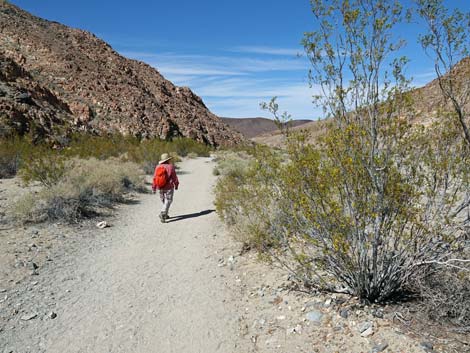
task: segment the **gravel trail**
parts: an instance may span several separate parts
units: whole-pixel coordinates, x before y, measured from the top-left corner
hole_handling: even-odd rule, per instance
[[[142,352],[177,353],[247,352],[239,344],[238,328],[237,301],[226,281],[227,269],[217,266],[217,252],[228,240],[214,210],[212,189],[216,178],[212,174],[213,164],[208,157],[183,161],[179,175],[181,184],[180,190],[175,192],[175,199],[169,214],[173,217],[167,224],[161,224],[158,219],[160,203],[157,195],[141,195],[139,204],[122,206],[110,228],[95,231],[107,239],[99,246],[77,253],[74,259],[62,264],[45,276],[38,278],[37,295],[32,297],[29,303],[23,303],[36,318],[22,321],[20,317],[10,331],[11,336],[7,336],[6,351],[21,352]],[[49,310],[58,315],[53,320],[47,314]],[[50,309],[41,307],[41,303],[50,306]]]

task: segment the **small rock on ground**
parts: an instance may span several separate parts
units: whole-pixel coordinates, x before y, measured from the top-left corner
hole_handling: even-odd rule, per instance
[[[433,352],[433,348],[434,348],[432,343],[427,341],[424,341],[420,343],[420,345],[426,353],[427,352]]]
[[[306,314],[306,317],[308,320],[317,324],[320,324],[322,320],[323,316],[324,315],[320,312],[318,311],[311,311]]]
[[[373,335],[374,331],[373,331],[372,327],[370,327],[361,333],[361,337],[368,337],[372,335]]]
[[[386,349],[388,348],[388,343],[384,342],[383,343],[377,344],[373,346],[371,353],[377,353],[382,352]]]
[[[27,314],[22,316],[20,320],[27,321],[31,320],[37,317],[37,314],[35,313],[31,313],[33,314]]]

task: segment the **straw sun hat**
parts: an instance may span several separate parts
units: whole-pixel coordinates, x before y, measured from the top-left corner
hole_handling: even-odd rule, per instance
[[[171,156],[167,153],[163,153],[161,156],[161,161],[160,159],[159,164],[165,163],[167,161],[173,158],[172,156]]]

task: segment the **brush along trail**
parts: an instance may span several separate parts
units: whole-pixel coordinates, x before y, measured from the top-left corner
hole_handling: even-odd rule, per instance
[[[216,180],[212,172],[215,165],[209,158],[183,160],[178,171],[180,186],[170,210],[170,218],[164,225],[159,221],[160,202],[158,194],[139,194],[136,202],[118,206],[114,216],[105,220],[110,226],[100,230],[95,223],[75,226],[52,224],[7,230],[0,239],[1,248],[7,255],[14,253],[17,260],[29,257],[39,265],[23,278],[15,281],[8,269],[0,272],[0,352],[28,353],[211,353],[376,352],[395,352],[420,353],[432,345],[437,352],[459,352],[455,350],[437,349],[448,344],[447,340],[429,342],[424,338],[405,334],[394,325],[392,314],[379,317],[370,310],[362,310],[354,299],[344,295],[322,294],[314,295],[293,290],[285,272],[258,261],[254,251],[239,256],[240,245],[230,237],[214,211],[213,190]],[[18,193],[9,180],[0,184],[3,193]]]

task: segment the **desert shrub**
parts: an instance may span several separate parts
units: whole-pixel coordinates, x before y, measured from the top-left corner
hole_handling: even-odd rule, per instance
[[[291,215],[289,223],[278,230],[277,235],[284,249],[288,249],[292,261],[297,266],[296,273],[308,284],[334,289],[335,284],[342,286],[365,301],[382,302],[403,292],[413,276],[429,271],[428,263],[451,255],[454,244],[459,241],[459,213],[468,206],[468,173],[464,170],[468,164],[466,147],[451,130],[449,137],[437,135],[431,137],[429,129],[415,129],[409,122],[413,117],[412,99],[404,72],[407,60],[397,54],[404,42],[392,34],[395,26],[403,21],[405,13],[398,2],[386,0],[344,2],[316,0],[312,2],[312,12],[320,28],[305,35],[303,44],[311,64],[311,83],[321,85],[324,94],[315,98],[315,102],[329,113],[332,122],[319,147],[293,145],[289,150],[291,162],[282,173],[286,191],[279,206]],[[440,145],[443,152],[437,154],[429,148],[430,144]],[[447,139],[451,144],[439,143]]]
[[[425,129],[413,128],[398,120],[383,131],[393,132],[395,146],[386,153],[392,153],[393,159],[378,154],[376,161],[384,164],[376,165],[374,172],[363,162],[368,160],[360,143],[366,132],[356,125],[351,125],[346,129],[330,128],[317,146],[307,145],[303,137],[292,138],[285,154],[260,148],[248,161],[234,154],[218,155],[218,172],[222,175],[216,188],[216,205],[219,215],[230,227],[237,239],[258,250],[280,264],[306,286],[324,290],[345,290],[367,301],[385,301],[412,288],[418,277],[428,282],[431,264],[438,259],[443,261],[456,254],[454,250],[462,246],[465,232],[461,227],[468,221],[465,216],[468,209],[469,162],[465,143],[456,143],[459,129],[451,129],[448,122]]]
[[[219,152],[216,157],[217,165],[213,172],[221,176],[215,190],[216,198],[215,203],[217,211],[220,217],[230,228],[232,233],[238,241],[242,242],[245,248],[254,248],[262,251],[272,243],[272,234],[269,229],[270,225],[278,217],[277,203],[278,190],[272,188],[271,180],[277,177],[276,173],[280,164],[280,155],[264,147],[258,146],[249,156],[245,151],[231,152]]]
[[[205,157],[209,157],[211,149],[209,146],[188,138],[178,138],[172,140],[169,145],[169,151],[174,151],[178,155],[182,157],[186,157],[189,153],[193,153],[198,156]]]
[[[75,222],[82,218],[92,216],[104,208],[110,207],[113,203],[124,201],[124,195],[130,191],[142,191],[144,187],[142,172],[137,164],[130,162],[123,162],[118,159],[99,160],[94,158],[86,159],[74,159],[71,168],[67,168],[65,172],[57,182],[44,189],[34,197],[27,195],[16,203],[15,210],[17,218],[23,221],[63,220],[70,222]]]
[[[102,199],[104,203],[122,200],[122,196],[126,191],[135,190],[141,190],[143,186],[142,177],[142,172],[138,166],[132,162],[124,162],[118,159],[112,158],[103,161],[93,158],[86,159],[88,160],[75,159],[73,168],[62,178],[61,183],[68,185],[87,196],[87,190],[91,190],[93,195]]]
[[[101,160],[112,158],[119,158],[124,161],[139,163],[147,174],[151,174],[163,153],[170,153],[174,158],[174,162],[179,161],[179,156],[191,155],[191,159],[197,156],[208,156],[212,149],[208,146],[187,138],[177,138],[171,141],[155,139],[140,140],[136,137],[114,134],[99,136],[88,134],[77,133],[69,137],[63,137],[60,144],[47,144],[33,143],[26,137],[21,138],[15,137],[5,138],[0,141],[0,177],[14,176],[19,170],[23,168],[22,177],[27,182],[37,181],[49,186],[59,179],[67,160],[77,157],[81,159],[94,158]]]
[[[99,136],[76,134],[72,138],[64,152],[65,156],[72,157],[86,158],[93,157],[99,159],[105,159],[113,157],[118,157],[122,159],[138,163],[142,165],[146,173],[152,173],[155,166],[160,159],[161,154],[165,153],[169,153],[174,157],[182,156],[183,157],[190,153],[194,156],[207,156],[211,148],[203,144],[187,138],[177,138],[170,141],[158,139],[152,139],[140,140],[134,137],[124,136],[117,134],[105,136]]]
[[[12,177],[12,176],[16,175],[22,164],[24,160],[31,152],[31,144],[24,139],[17,137],[13,137],[11,138],[5,138],[0,140],[0,178]]]
[[[244,151],[219,151],[215,156],[214,160],[217,164],[215,168],[217,169],[217,173],[224,176],[229,175],[233,176],[240,175],[244,175],[247,171],[250,165],[250,161],[252,161],[253,157]],[[263,147],[257,147],[260,149]]]
[[[100,136],[85,134],[76,134],[71,137],[71,139],[63,153],[69,157],[89,158],[91,157],[103,160],[112,157],[118,157],[131,152],[139,146],[140,142],[137,138],[130,136],[124,136],[119,134],[115,134]]]
[[[16,173],[19,168],[20,160],[20,154],[16,148],[15,149],[15,144],[8,141],[1,141],[0,148],[0,178],[13,177]]]
[[[129,152],[129,159],[137,163],[141,164],[143,169],[146,174],[153,174],[155,167],[158,163],[160,159],[162,153],[169,153],[169,142],[157,139],[151,140],[145,140],[141,142],[139,146],[135,149]],[[173,156],[176,156],[176,153],[172,153]]]
[[[287,157],[280,160],[264,154],[257,155],[249,171],[233,175],[229,172],[220,181],[218,209],[229,224],[242,225],[245,232],[252,232],[260,241],[261,249],[307,286],[325,290],[342,290],[357,296],[366,302],[384,302],[407,291],[416,277],[426,278],[436,260],[445,263],[462,244],[462,225],[469,222],[470,186],[469,182],[470,152],[462,139],[458,138],[460,131],[443,119],[440,125],[429,128],[412,126],[413,104],[404,72],[406,58],[394,57],[403,43],[393,35],[393,28],[404,18],[400,3],[386,0],[368,1],[330,1],[314,0],[311,8],[320,29],[305,35],[304,46],[312,67],[310,76],[313,84],[321,85],[323,94],[314,100],[329,113],[331,122],[316,146],[306,144],[303,136],[288,138]],[[266,106],[276,117],[278,106],[273,102]],[[218,171],[223,175],[219,162]]]
[[[461,221],[454,214],[465,202],[465,194],[468,183],[458,169],[466,164],[459,161],[461,144],[453,150],[451,156],[436,162],[435,150],[429,150],[429,154],[420,154],[421,160],[413,153],[424,150],[424,146],[418,146],[418,138],[396,136],[396,145],[389,150],[376,154],[373,168],[369,164],[368,155],[359,141],[367,133],[357,126],[351,125],[345,129],[331,129],[324,138],[322,149],[306,146],[302,149],[294,148],[295,153],[290,156],[292,160],[281,173],[285,191],[279,206],[285,215],[286,222],[276,233],[281,242],[283,250],[288,249],[290,259],[297,265],[296,274],[310,285],[334,290],[334,284],[347,288],[351,293],[369,301],[384,301],[406,290],[415,275],[428,273],[427,263],[452,256],[452,247],[459,242]],[[392,152],[393,158],[387,156]]]
[[[12,210],[12,215],[16,218],[23,221],[28,221],[35,222],[40,220],[38,219],[39,213],[37,209],[40,199],[38,195],[33,193],[28,193],[18,199],[13,205]]]
[[[56,151],[44,146],[38,146],[33,149],[29,155],[24,158],[20,172],[20,176],[25,183],[28,184],[35,181],[48,188],[49,188],[58,183],[65,174],[72,166],[70,161],[67,161],[65,157],[58,151]]]
[[[218,157],[218,163],[216,167],[217,174],[224,176],[219,181],[215,189],[216,197],[215,204],[218,212],[222,219],[230,226],[236,225],[238,221],[243,220],[243,215],[239,214],[240,211],[245,210],[245,207],[249,208],[247,204],[249,198],[248,191],[252,187],[247,181],[249,172],[251,169],[250,165],[253,161],[241,158],[238,154],[224,153],[224,155]]]

